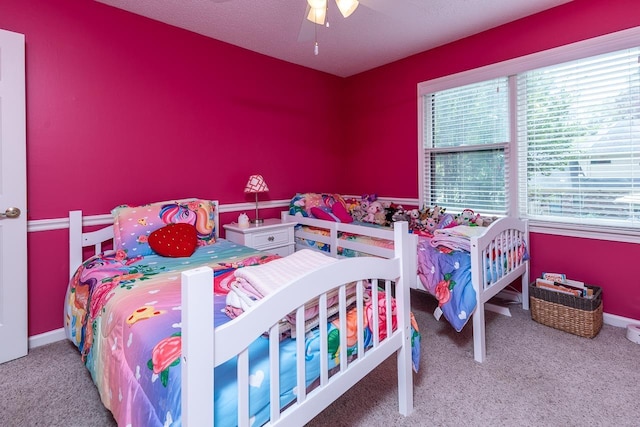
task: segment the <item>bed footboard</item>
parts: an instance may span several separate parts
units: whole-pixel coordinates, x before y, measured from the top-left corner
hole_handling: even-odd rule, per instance
[[[211,289],[212,271],[207,267],[183,272],[182,281],[183,302],[182,307],[182,407],[183,425],[213,425],[213,366],[217,366],[237,356],[238,376],[238,426],[249,426],[249,368],[248,345],[267,332],[269,341],[270,389],[270,425],[303,425],[316,415],[393,353],[397,353],[399,398],[399,412],[406,416],[413,411],[413,386],[411,352],[410,293],[405,278],[414,274],[406,261],[405,252],[415,250],[411,245],[406,223],[402,223],[394,232],[394,257],[390,259],[367,257],[345,259],[324,266],[286,285],[283,290],[269,295],[241,316],[215,329],[204,327],[212,324]],[[296,387],[296,401],[284,408],[280,409],[279,360],[280,320],[290,313],[296,313],[296,330],[305,329],[304,309],[307,302],[314,300],[319,302],[319,325],[327,324],[327,293],[337,288],[339,297],[339,331],[347,331],[347,287],[356,284],[356,336],[364,337],[364,293],[367,282],[379,284],[371,287],[372,330],[380,333],[373,333],[370,346],[365,347],[363,340],[358,340],[355,357],[347,355],[347,334],[339,334],[339,351],[332,358],[338,357],[340,363],[333,370],[329,369],[328,328],[319,328],[321,354],[328,355],[320,358],[320,371],[316,386],[308,390],[304,356],[296,359],[297,384],[304,384]],[[305,355],[305,338],[296,341],[296,354]],[[397,324],[393,326],[392,317],[384,315],[393,311],[395,305]],[[198,340],[190,340],[197,333]]]
[[[485,304],[499,292],[520,278],[522,285],[522,305],[525,310],[529,308],[528,288],[529,276],[529,262],[526,254],[528,241],[528,221],[515,218],[507,217],[499,220],[492,224],[483,235],[471,238],[471,267],[472,283],[477,295],[477,306],[473,316],[474,357],[477,362],[484,362],[486,355]]]
[[[368,238],[384,240],[394,242],[394,230],[390,228],[374,227],[335,222],[308,217],[290,215],[287,211],[282,211],[281,216],[282,222],[291,222],[316,228],[324,231],[324,234],[313,233],[300,229],[295,229],[295,237],[297,242],[302,239],[320,242],[327,245],[329,249],[326,253],[335,258],[340,258],[339,249],[344,249],[365,255],[386,258],[393,258],[395,253],[392,245],[380,246],[341,238],[342,233]],[[410,253],[415,255],[407,261],[411,264],[412,271],[417,272],[417,255],[418,235],[408,234],[409,241],[413,248]],[[410,288],[417,288],[417,276],[415,273],[408,279]],[[302,246],[296,243],[296,250],[303,249],[315,249],[307,246]]]

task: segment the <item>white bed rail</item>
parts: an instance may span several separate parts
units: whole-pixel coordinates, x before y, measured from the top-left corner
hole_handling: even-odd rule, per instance
[[[296,249],[314,249],[298,243],[299,238],[323,243],[329,246],[328,254],[335,258],[342,258],[338,253],[339,248],[350,250],[363,254],[385,258],[394,258],[394,249],[342,238],[340,233],[349,233],[354,235],[370,237],[392,241],[394,240],[394,229],[374,227],[329,221],[312,218],[291,215],[286,211],[281,211],[281,218],[282,222],[292,222],[317,228],[324,230],[328,235],[310,232],[300,229],[295,230],[296,244]],[[410,253],[415,253],[415,256],[406,262],[412,263],[413,272],[417,272],[417,253],[418,235],[409,234],[409,240],[414,249]],[[409,286],[417,289],[417,275],[413,274],[409,279]]]
[[[113,239],[113,227],[109,226],[90,232],[83,232],[82,210],[69,211],[69,233],[70,237],[69,246],[69,273],[71,278],[74,275],[76,270],[82,263],[84,259],[83,254],[84,247],[93,247],[92,254],[97,254],[103,251],[103,244]]]
[[[282,290],[266,297],[241,316],[215,329],[211,328],[213,313],[207,313],[203,322],[203,311],[211,311],[211,271],[207,268],[193,270],[183,273],[183,320],[182,372],[183,376],[183,425],[213,425],[213,409],[206,402],[213,402],[213,374],[211,366],[217,366],[234,357],[238,356],[238,426],[249,426],[249,374],[248,345],[267,331],[269,335],[269,353],[271,378],[270,389],[271,412],[269,425],[299,426],[306,423],[396,351],[400,414],[407,415],[413,411],[413,387],[411,355],[410,296],[405,278],[415,274],[403,255],[415,249],[410,241],[406,223],[401,223],[394,232],[394,257],[390,259],[368,257],[345,259],[320,268],[284,286]],[[296,312],[296,330],[304,330],[304,304],[319,297],[320,307],[320,325],[327,324],[327,291],[339,289],[340,330],[346,330],[346,284],[357,283],[358,336],[363,336],[364,306],[362,300],[365,280],[383,280],[386,297],[379,308],[377,286],[372,286],[373,330],[386,329],[387,337],[381,340],[375,333],[372,347],[365,349],[360,339],[356,359],[347,360],[347,334],[340,334],[340,363],[338,372],[328,375],[328,340],[326,328],[320,328],[321,359],[319,385],[307,393],[305,385],[305,357],[297,358],[297,385],[297,401],[281,411],[279,385],[279,322],[287,313]],[[391,288],[394,284],[397,318],[397,328],[392,330],[391,316],[386,316],[387,324],[379,324],[379,313],[382,309],[391,314]],[[297,354],[305,354],[305,339],[297,339]],[[188,336],[197,335],[199,341],[190,341]],[[212,377],[201,374],[211,371]],[[226,343],[217,347],[216,342]]]

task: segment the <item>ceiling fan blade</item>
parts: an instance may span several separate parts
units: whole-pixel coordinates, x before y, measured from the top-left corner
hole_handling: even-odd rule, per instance
[[[306,10],[303,16],[302,15],[302,20],[298,37],[298,42],[307,42],[315,40],[316,33],[317,29],[314,27],[317,25],[307,19],[307,17],[311,9],[307,4]]]

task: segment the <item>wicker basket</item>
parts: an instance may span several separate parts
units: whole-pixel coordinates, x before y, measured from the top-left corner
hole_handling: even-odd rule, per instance
[[[603,324],[602,305],[602,292],[600,287],[594,286],[587,286],[594,290],[594,298],[582,298],[537,287],[532,283],[529,287],[530,305],[532,319],[539,323],[583,337],[592,338],[598,334]]]

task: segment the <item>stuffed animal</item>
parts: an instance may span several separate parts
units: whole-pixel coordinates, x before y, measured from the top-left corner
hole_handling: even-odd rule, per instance
[[[438,222],[433,218],[427,218],[425,221],[424,225],[424,229],[430,233],[431,235],[436,230],[438,226]]]
[[[387,225],[386,216],[386,210],[383,204],[380,203],[380,206],[376,209],[378,209],[376,213],[374,215],[374,223],[384,226]],[[379,203],[379,202],[375,201],[372,205]]]
[[[484,217],[478,214],[475,220],[475,224],[479,226],[482,226],[487,227],[497,220],[497,216],[488,217]]]
[[[382,205],[380,202],[374,201],[367,208],[367,213],[364,219],[365,222],[376,223],[376,214],[380,213],[382,210]]]
[[[460,214],[455,217],[455,220],[458,225],[470,225],[475,224],[474,219],[475,221],[475,215],[473,210],[471,209],[463,209],[463,210]]]
[[[430,217],[436,219],[434,220],[439,221],[441,216],[445,214],[446,210],[446,208],[439,207],[438,205],[434,205],[434,206],[430,211]]]
[[[383,206],[385,214],[385,225],[392,225],[393,221],[393,217],[396,213],[399,205],[395,205],[397,204],[390,202],[386,202],[388,203],[383,203]]]
[[[392,222],[403,221],[405,221],[410,222],[410,218],[409,214],[405,211],[402,205],[397,205],[396,211],[393,213],[392,218]]]
[[[374,194],[364,194],[362,197],[362,201],[365,201],[369,203],[367,204],[370,204],[377,200],[377,194],[373,193]]]
[[[305,207],[305,197],[301,194],[296,194],[290,203],[290,207],[289,211],[290,215],[299,216],[308,216]]]

